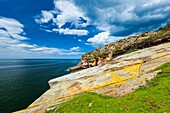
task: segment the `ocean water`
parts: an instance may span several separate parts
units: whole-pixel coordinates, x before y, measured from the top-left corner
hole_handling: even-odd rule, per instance
[[[65,60],[61,59],[57,60],[38,60],[34,59],[36,60],[0,60],[0,113],[10,113],[14,111],[20,110],[25,108],[29,105],[36,99],[40,96],[48,89],[49,89],[48,81],[51,79],[62,76],[66,74],[70,73],[67,69],[72,66],[76,65],[80,60],[71,59],[70,61],[69,59]]]

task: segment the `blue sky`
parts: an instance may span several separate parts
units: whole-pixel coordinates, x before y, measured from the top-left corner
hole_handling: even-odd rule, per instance
[[[170,0],[103,0],[38,0],[0,0],[0,58],[67,58],[80,58],[82,54],[95,49],[101,46],[115,41],[126,37],[132,35],[146,31],[150,31],[155,30],[162,26],[164,26],[166,22],[170,21]]]

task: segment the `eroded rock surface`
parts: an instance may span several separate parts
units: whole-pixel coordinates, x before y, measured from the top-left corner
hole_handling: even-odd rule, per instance
[[[156,71],[152,71],[160,65],[170,61],[170,43],[168,42],[163,44],[144,49],[134,52],[127,54],[121,55],[113,59],[112,61],[100,66],[97,66],[73,73],[57,78],[50,80],[49,83],[51,88],[47,91],[39,98],[28,107],[27,109],[19,111],[17,112],[30,113],[40,113],[44,112],[44,110],[53,105],[56,105],[64,102],[78,95],[82,94],[86,92],[96,92],[102,94],[104,94],[115,97],[119,97],[131,92],[140,87],[146,84],[148,80],[150,80],[156,76],[161,70]]]

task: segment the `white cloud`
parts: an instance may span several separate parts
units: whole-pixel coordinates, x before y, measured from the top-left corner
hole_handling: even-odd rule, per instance
[[[49,30],[41,29],[47,32],[54,32],[51,30]]]
[[[81,36],[89,34],[88,33],[88,31],[86,30],[70,29],[66,28],[67,29],[54,29],[52,30],[60,33],[61,34],[70,35],[74,35]]]
[[[55,31],[56,31],[62,34],[71,35],[79,35],[77,36],[87,35],[88,33],[88,31],[82,28],[84,28],[88,25],[89,25],[89,19],[86,17],[84,12],[79,8],[75,6],[73,2],[65,0],[55,0],[54,2],[55,8],[54,6],[54,10],[46,11],[42,11],[41,14],[40,19],[38,15],[37,17],[36,15],[35,20],[38,24],[48,23],[51,19],[53,25],[58,27],[58,29],[54,28],[53,30],[44,30],[48,32]],[[71,23],[71,26],[74,26],[77,27],[74,29],[67,28],[63,29],[62,26],[64,26],[67,22]],[[88,22],[84,23],[86,22],[82,22],[81,18],[82,18]],[[81,31],[80,29],[76,29],[81,27]],[[57,16],[54,16],[55,15]]]
[[[41,11],[41,13],[42,17],[39,19],[36,18],[35,21],[40,24],[44,23],[48,23],[50,20],[54,18],[53,13],[52,11],[43,11],[45,10]]]
[[[79,51],[80,49],[80,47],[73,47],[68,50],[56,48],[42,47],[38,47],[36,48],[31,49],[32,51],[45,53],[46,54],[52,54],[67,55],[80,55],[84,53]]]
[[[170,21],[169,17],[170,15],[170,7],[169,9],[170,1],[168,0],[144,0],[140,1],[130,0],[93,0],[89,2],[90,1],[74,0],[54,0],[54,4],[55,4],[54,10],[50,11],[46,11],[48,12],[52,14],[53,14],[53,18],[52,19],[50,15],[50,20],[52,20],[55,25],[61,29],[61,26],[65,25],[65,23],[69,22],[77,28],[81,27],[82,28],[86,27],[88,25],[92,25],[96,26],[99,30],[105,31],[109,31],[112,35],[117,36],[127,36],[136,33],[151,30],[160,27],[164,22],[164,24],[169,21]],[[88,23],[82,23],[79,21],[81,16],[83,18],[88,21],[86,22]],[[40,19],[41,21],[45,19],[42,13],[42,20]]]
[[[31,49],[32,51],[45,53],[45,54],[49,54],[58,53],[59,54],[63,51],[65,51],[57,48],[41,47],[38,47],[36,48]]]
[[[153,5],[163,3],[161,2],[166,2],[168,0],[154,0],[150,1],[144,4],[143,7],[148,7]]]
[[[21,23],[14,19],[4,18],[5,17],[0,17],[0,28],[3,28],[1,29],[0,30],[0,36],[6,36],[14,38],[18,40],[25,40],[29,39],[23,36],[20,35],[25,32],[23,30],[24,27]]]
[[[12,46],[16,47],[27,48],[36,48],[38,46],[34,44],[32,45],[24,43],[20,43]]]
[[[88,39],[87,42],[89,42],[85,44],[90,45],[91,45],[95,47],[99,47],[106,44],[113,42],[119,39],[123,38],[125,37],[118,37],[110,36],[110,32],[102,32],[98,34],[93,37]]]
[[[11,34],[11,36],[18,40],[28,40],[28,38],[20,35],[21,34]]]
[[[80,51],[80,47],[73,47],[67,50],[68,49],[55,48],[51,47],[39,46],[35,44],[30,44],[25,42],[25,40],[28,40],[28,38],[21,35],[23,32],[24,34],[24,29],[23,31],[24,26],[18,21],[17,20],[8,18],[0,17],[0,51],[1,55],[0,58],[9,58],[7,57],[14,58],[28,58],[33,57],[33,58],[37,57],[40,58],[44,57],[48,57],[51,55],[57,56],[66,55],[80,55],[84,53]]]
[[[168,21],[170,21],[169,16],[170,18],[170,7],[169,9],[170,1],[168,0],[143,0],[139,1],[131,0],[93,0],[89,1],[77,0],[54,0],[54,4],[55,4],[54,10],[50,11],[49,12],[53,14],[53,18],[49,19],[52,20],[53,24],[57,26],[52,30],[50,31],[55,31],[61,33],[61,34],[72,35],[79,35],[77,36],[88,35],[88,31],[84,30],[87,25],[93,25],[97,27],[97,29],[102,31],[102,33],[100,33],[91,38],[88,39],[86,44],[95,46],[96,47],[112,42],[121,38],[127,36],[145,31],[147,31],[159,28],[160,26],[164,24]],[[66,24],[67,22],[71,22],[71,26],[75,29],[65,28],[63,30],[62,26]],[[87,23],[81,23],[80,21],[80,17],[81,17],[86,20],[87,20]],[[42,13],[42,18],[44,17]],[[81,30],[77,29],[81,28]]]
[[[135,33],[140,32],[151,30],[159,28],[162,24],[167,22],[170,21],[169,16],[170,18],[170,10],[169,5],[170,7],[170,1],[168,0],[91,0],[90,2],[86,2],[81,0],[72,0],[76,6],[83,10],[88,17],[90,21],[90,25],[95,25],[99,29],[105,31],[109,31],[112,35],[117,36],[127,36]]]
[[[80,47],[76,46],[78,47],[74,47],[70,48],[70,51],[79,51],[80,49]]]
[[[83,40],[79,39],[77,40],[80,42]]]
[[[58,1],[54,1],[55,7],[57,9],[61,11],[61,12],[54,20],[59,27],[60,28],[67,22],[72,22],[75,26],[80,27],[84,27],[88,24],[81,24],[79,20],[80,20],[80,17],[84,18],[85,20],[89,20],[88,19],[85,15],[83,11],[79,8],[75,6],[73,2],[64,0],[56,0]]]

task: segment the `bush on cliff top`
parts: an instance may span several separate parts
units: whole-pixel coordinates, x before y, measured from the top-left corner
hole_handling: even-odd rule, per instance
[[[150,81],[146,87],[142,87],[132,93],[120,98],[114,98],[107,96],[103,96],[99,94],[93,93],[87,93],[79,96],[69,101],[58,106],[54,109],[49,111],[46,111],[46,113],[128,113],[126,112],[133,113],[169,113],[170,111],[170,86],[169,88],[170,82],[170,62],[156,68],[156,70],[161,69],[162,73],[160,74],[151,81]]]

